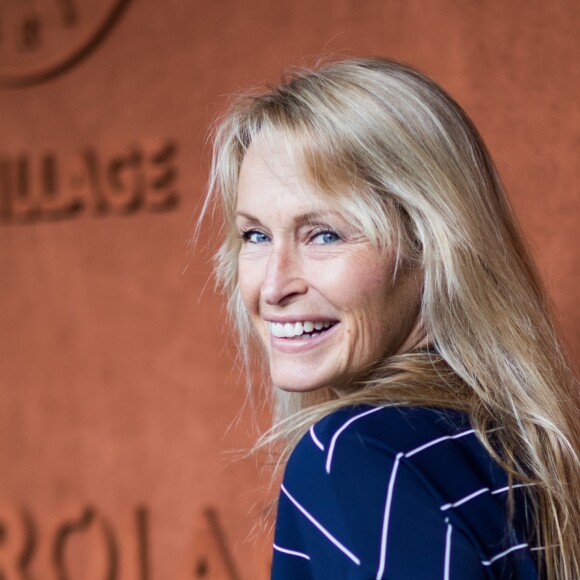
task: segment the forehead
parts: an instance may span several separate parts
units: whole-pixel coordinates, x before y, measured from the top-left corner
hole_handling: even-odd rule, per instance
[[[237,207],[238,212],[279,209],[288,212],[294,208],[303,211],[323,211],[337,208],[328,195],[324,194],[303,169],[303,165],[282,136],[268,138],[258,137],[250,145],[243,159],[238,180]]]

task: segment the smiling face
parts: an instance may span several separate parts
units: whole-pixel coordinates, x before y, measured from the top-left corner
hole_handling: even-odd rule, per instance
[[[391,254],[379,249],[341,214],[304,174],[281,143],[274,145],[258,137],[250,146],[243,160],[239,179],[236,226],[242,239],[238,265],[238,280],[241,296],[252,322],[266,350],[273,384],[283,390],[304,392],[327,386],[340,393],[351,380],[386,355],[410,350],[422,340],[422,334],[418,319],[421,280],[418,273],[402,267],[393,282],[394,261]]]

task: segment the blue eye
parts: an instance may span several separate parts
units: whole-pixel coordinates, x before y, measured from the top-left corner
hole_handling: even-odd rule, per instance
[[[311,240],[313,244],[323,244],[321,245],[330,244],[336,242],[340,240],[340,236],[335,232],[330,230],[327,230],[316,233]]]
[[[261,232],[257,230],[249,230],[243,232],[241,236],[243,241],[246,242],[257,244],[263,243],[269,241],[269,237]]]

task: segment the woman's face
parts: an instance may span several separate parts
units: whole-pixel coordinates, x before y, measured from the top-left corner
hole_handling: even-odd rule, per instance
[[[242,242],[238,266],[238,279],[241,296],[255,328],[267,352],[273,385],[285,390],[305,392],[328,386],[340,393],[348,381],[378,361],[383,355],[407,351],[421,339],[418,318],[421,279],[416,273],[402,267],[393,283],[393,256],[378,249],[331,205],[294,162],[281,143],[274,146],[259,138],[249,147],[240,171],[236,223]]]

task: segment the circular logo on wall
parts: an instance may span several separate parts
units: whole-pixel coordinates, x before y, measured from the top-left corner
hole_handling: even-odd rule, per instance
[[[105,39],[131,0],[2,0],[0,6],[0,88],[19,87],[40,83],[60,75],[75,66],[94,50]]]

